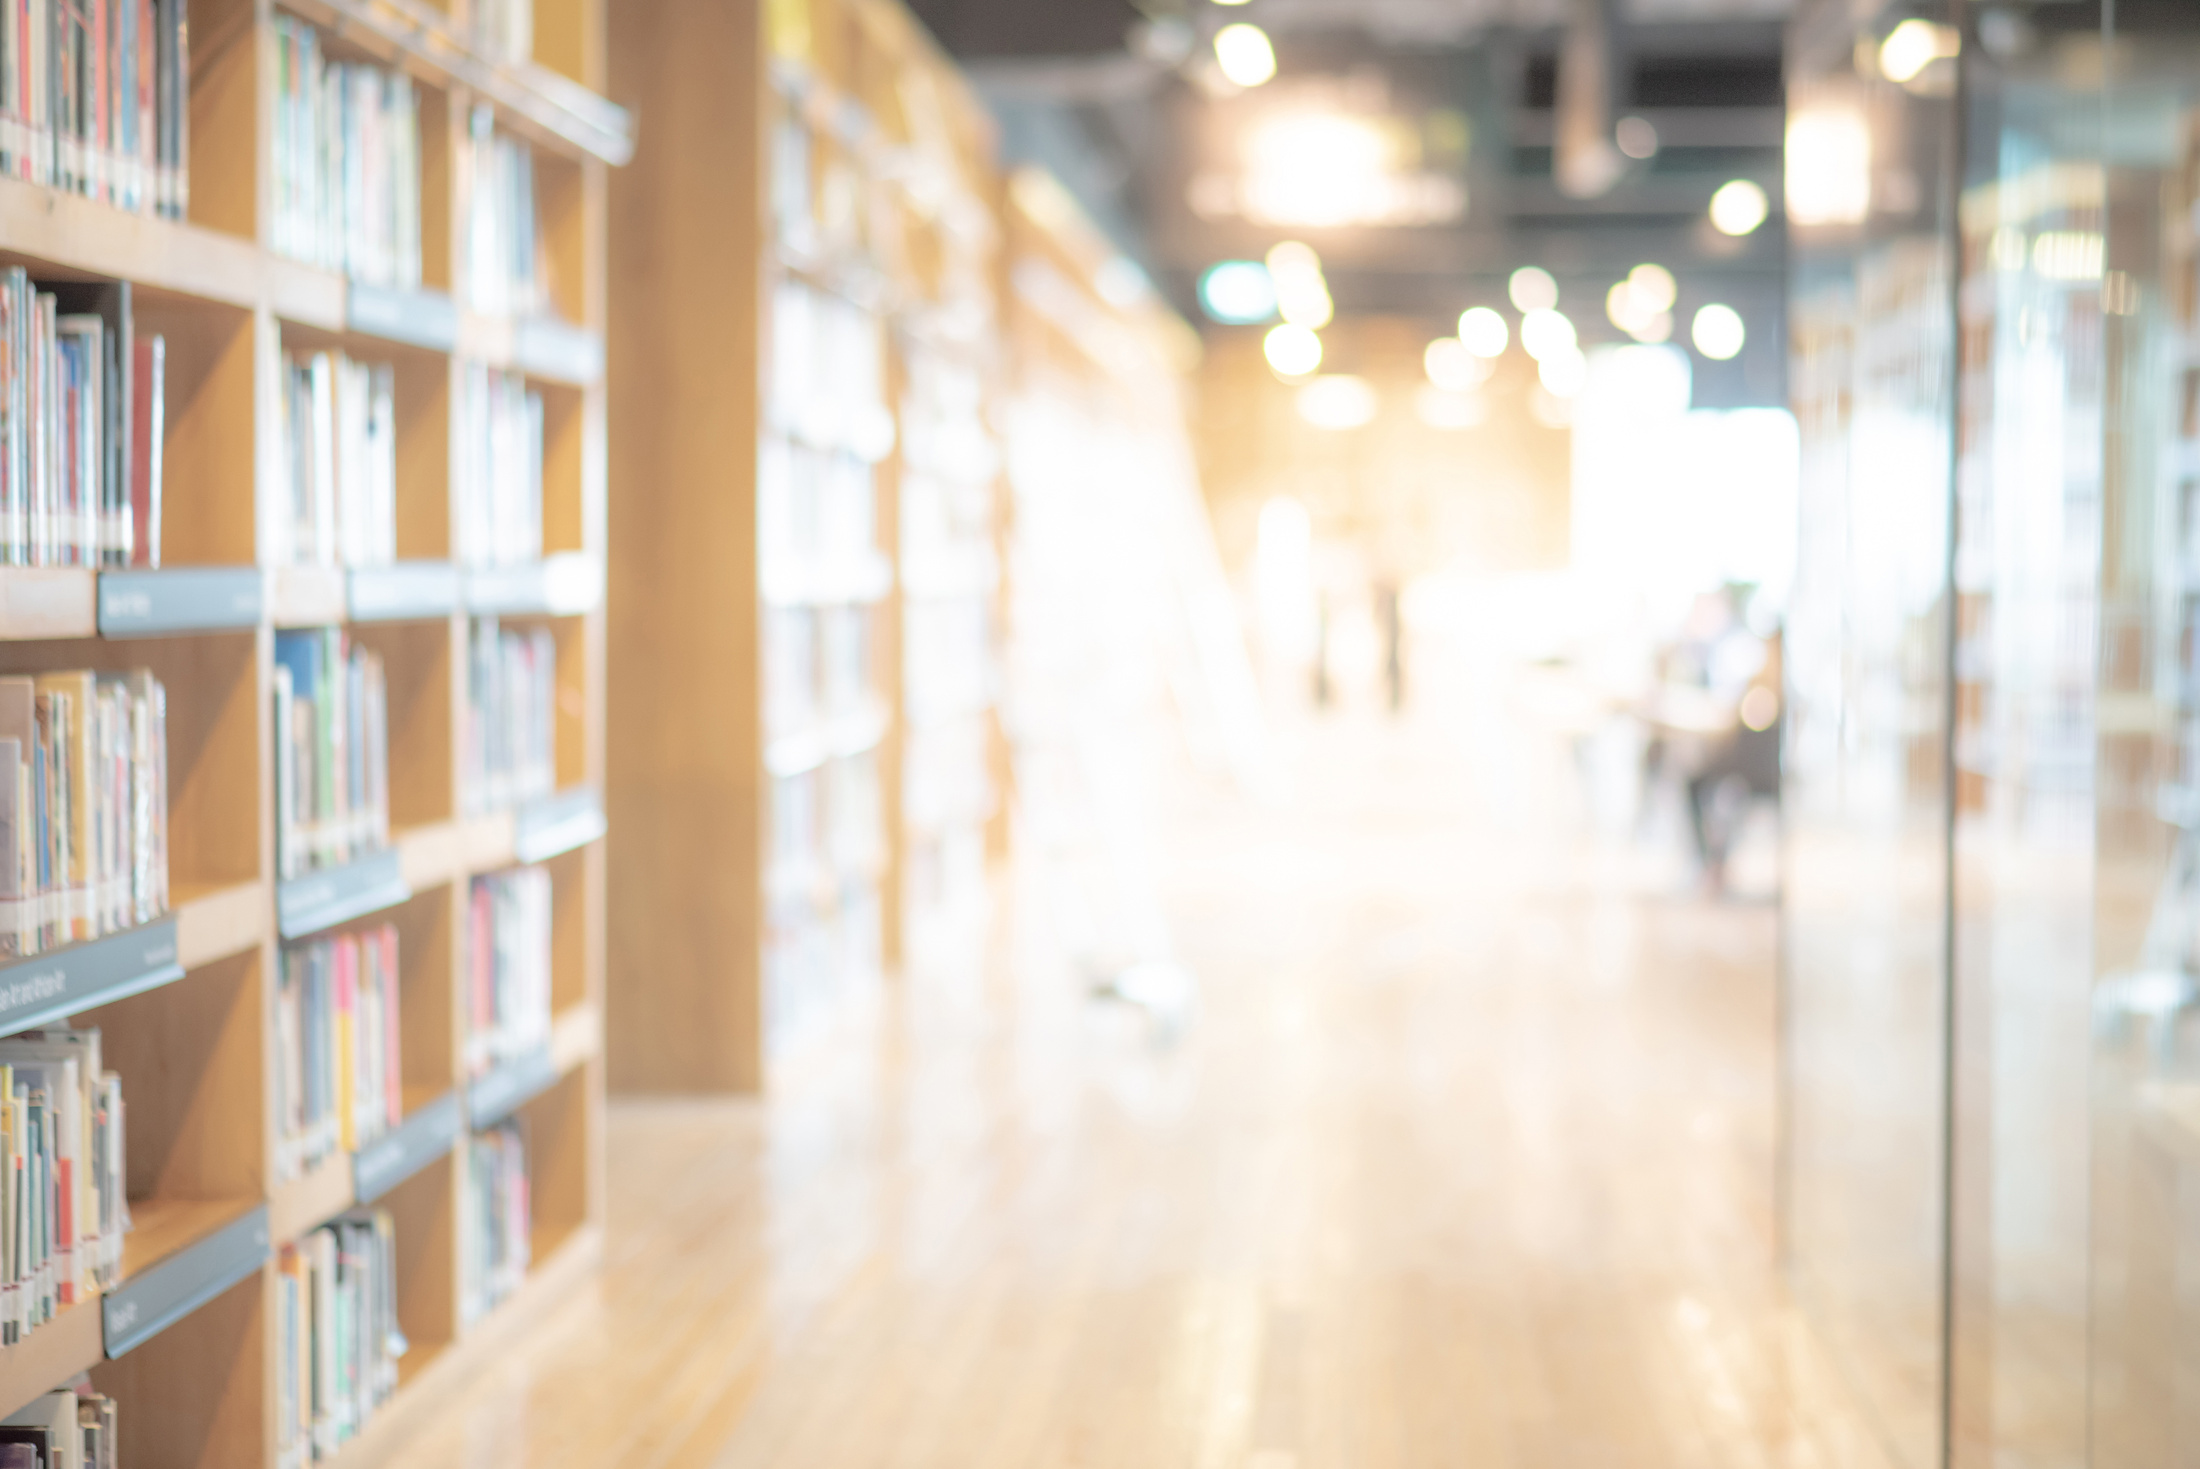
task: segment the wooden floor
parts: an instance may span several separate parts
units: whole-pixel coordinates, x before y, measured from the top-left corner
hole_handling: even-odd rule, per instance
[[[1284,792],[1265,805],[1196,794],[1174,804],[1161,859],[1168,912],[1203,995],[1200,1015],[1175,1042],[1130,1010],[1087,1000],[1045,952],[1034,894],[991,977],[915,985],[784,1076],[770,1105],[648,1104],[613,1109],[609,1253],[600,1284],[541,1327],[504,1366],[431,1415],[399,1460],[410,1468],[723,1469],[1377,1469],[1413,1465],[1509,1469],[1886,1469],[1779,1290],[1773,1265],[1773,909],[1627,891],[1627,864],[1586,845],[1543,793],[1468,763],[1443,728],[1391,730],[1369,718],[1290,736]],[[1523,765],[1562,783],[1562,764]]]

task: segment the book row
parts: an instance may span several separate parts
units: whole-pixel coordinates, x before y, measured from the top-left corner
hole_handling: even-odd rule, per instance
[[[356,1210],[314,1230],[280,1252],[276,1275],[278,1343],[276,1410],[277,1464],[284,1469],[329,1457],[364,1428],[374,1412],[397,1388],[398,1362],[408,1348],[396,1315],[396,1228],[387,1210]]]
[[[281,468],[287,488],[283,513],[276,518],[273,558],[278,564],[373,566],[396,560],[396,417],[394,368],[390,364],[358,362],[342,352],[325,351],[283,354],[278,423]]]
[[[385,1135],[402,1121],[398,940],[395,925],[383,924],[288,946],[283,951],[275,1014],[276,1177],[289,1181],[334,1153],[352,1153]]]
[[[120,1078],[102,1066],[99,1030],[61,1028],[0,1038],[0,1166],[6,1169],[5,1187],[0,1187],[0,1339],[17,1343],[52,1320],[61,1308],[88,1301],[116,1279],[130,1222],[126,1199],[125,1132]]]
[[[868,879],[876,874],[884,856],[883,803],[876,750],[866,750],[771,782],[771,853],[775,888],[807,894],[820,874]]]
[[[150,671],[122,674],[71,671],[0,678],[0,954],[21,957],[146,923],[168,910],[168,787],[165,688]]]
[[[822,607],[773,607],[766,611],[764,656],[767,727],[776,734],[798,733],[833,718],[857,715],[876,706],[878,681],[875,668],[876,612],[866,605]]]
[[[817,449],[841,451],[874,464],[891,452],[897,439],[894,418],[885,398],[885,328],[878,312],[790,277],[774,287],[770,325],[771,372],[766,395],[767,421],[777,433]]]
[[[114,204],[127,210],[181,219],[188,206],[189,58],[185,0],[19,0],[0,9],[0,170],[14,177]]]
[[[134,338],[128,283],[34,282],[22,267],[0,269],[0,563],[45,566],[158,565],[165,347],[162,337]]]
[[[465,254],[466,298],[473,309],[485,315],[515,317],[537,313],[546,305],[537,229],[534,159],[530,146],[494,128],[492,109],[477,105],[469,115],[467,136],[472,174]]]
[[[484,1317],[523,1283],[531,1260],[531,1198],[525,1133],[521,1122],[513,1120],[470,1136],[466,1141],[459,1219],[460,1255],[460,1311],[462,1324],[470,1325]]]
[[[356,644],[342,628],[319,628],[275,634],[274,701],[277,873],[285,879],[337,866],[389,846],[387,691],[381,656]]]
[[[465,804],[470,813],[492,810],[552,794],[556,781],[554,742],[557,706],[557,650],[554,636],[545,628],[523,630],[504,627],[491,617],[473,621],[470,638],[467,718],[464,743]]]
[[[466,919],[464,953],[465,1064],[468,1076],[475,1078],[541,1050],[550,1040],[552,1012],[552,879],[547,869],[523,867],[471,879]]]
[[[840,450],[821,450],[783,437],[766,437],[759,447],[758,510],[759,557],[764,564],[780,571],[830,574],[843,568],[856,569],[879,554],[876,473],[870,462]]]
[[[452,425],[458,451],[453,465],[459,517],[457,561],[469,567],[508,565],[538,560],[542,557],[544,401],[540,392],[530,388],[523,376],[467,361],[459,372]]]
[[[279,253],[372,284],[402,289],[417,288],[421,281],[420,153],[419,96],[411,78],[374,64],[327,60],[318,31],[292,17],[275,16],[276,56],[271,243]]]
[[[86,1377],[76,1383],[44,1394],[0,1422],[0,1469],[117,1469],[119,1416],[116,1400],[93,1392]]]

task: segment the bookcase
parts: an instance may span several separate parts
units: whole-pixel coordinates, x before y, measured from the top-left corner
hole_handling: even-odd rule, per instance
[[[0,1028],[13,1032],[66,1015],[99,1028],[125,1097],[131,1229],[118,1282],[0,1350],[0,1413],[84,1374],[119,1403],[125,1459],[136,1469],[393,1461],[418,1410],[487,1361],[595,1266],[601,1241],[605,868],[607,174],[631,153],[628,116],[605,100],[605,11],[586,0],[478,12],[409,0],[193,0],[188,23],[188,202],[174,219],[10,176],[0,178],[0,266],[24,266],[36,282],[128,282],[137,336],[165,342],[159,566],[0,566],[0,673],[150,668],[167,690],[169,916],[0,968]],[[399,959],[390,1127],[372,1142],[278,1169],[279,991],[295,945],[389,925]],[[287,1349],[278,1312],[282,1250],[348,1210],[368,1203],[387,1211],[394,1236],[396,1317],[408,1344],[380,1410],[318,1455],[277,1442]],[[417,242],[417,267],[377,280],[354,261],[318,261],[276,229],[298,200],[280,148],[300,121],[286,94],[306,31],[325,60],[408,83],[417,102],[416,183],[389,184]],[[376,661],[385,722],[387,830],[338,861],[294,872],[280,857],[277,693],[289,634],[330,627]],[[284,364],[325,352],[387,370],[395,552],[355,563],[292,555]],[[483,952],[469,934],[476,879],[514,869],[549,896],[541,943],[548,1016],[527,1042],[471,1067],[468,1016]],[[548,744],[524,793],[479,800],[476,629],[487,619],[533,634]],[[491,373],[532,413],[524,466],[539,482],[530,555],[474,555],[465,519],[476,458],[468,394]],[[494,1308],[462,1320],[473,1132],[514,1120],[525,1154],[524,1249]],[[490,158],[530,203],[507,254],[540,290],[491,303],[475,260]]]
[[[622,14],[612,93],[647,100],[651,137],[713,137],[712,150],[646,146],[613,181],[613,470],[623,492],[614,504],[610,815],[629,843],[610,892],[612,958],[628,982],[612,997],[612,1086],[641,1091],[749,1091],[762,1087],[768,1061],[803,1045],[915,956],[966,953],[983,924],[988,856],[1000,843],[1002,748],[998,722],[1000,461],[993,420],[1000,367],[998,178],[991,121],[909,13],[887,0],[788,0],[727,15],[691,0],[642,0]]]

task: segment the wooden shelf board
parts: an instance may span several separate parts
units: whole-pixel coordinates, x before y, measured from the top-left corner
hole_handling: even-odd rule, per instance
[[[183,1199],[155,1196],[129,1201],[133,1227],[125,1239],[122,1279],[144,1274],[258,1207],[257,1199]]]
[[[465,873],[466,832],[462,822],[447,821],[419,825],[392,833],[392,842],[399,854],[400,870],[407,886],[415,892],[454,881]]]
[[[247,309],[257,304],[263,288],[263,255],[254,241],[155,217],[134,214],[95,200],[11,178],[0,178],[0,249],[85,275],[119,279]]]
[[[97,634],[96,573],[88,568],[62,567],[44,568],[0,567],[0,639],[15,641],[86,638]]]
[[[293,1241],[349,1208],[353,1202],[352,1155],[338,1150],[319,1161],[298,1178],[275,1186],[269,1201],[269,1235],[277,1246]]]
[[[257,947],[270,932],[270,901],[266,884],[257,881],[225,887],[175,888],[171,894],[177,920],[178,963],[189,969]]]
[[[550,1047],[552,1064],[561,1077],[602,1053],[603,1042],[602,1016],[599,1008],[591,1002],[583,1002],[558,1013],[553,1019]]]
[[[104,1351],[100,1304],[96,1298],[60,1309],[54,1319],[30,1333],[22,1342],[0,1349],[0,1416],[10,1415],[44,1393],[59,1388],[103,1359]]]

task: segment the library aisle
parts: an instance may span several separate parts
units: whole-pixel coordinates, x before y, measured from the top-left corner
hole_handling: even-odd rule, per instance
[[[1201,979],[1201,1012],[1174,1039],[1139,1012],[1083,996],[1029,935],[1041,906],[1020,895],[986,986],[912,992],[824,1063],[790,1067],[769,1102],[613,1102],[606,1270],[411,1444],[409,1469],[449,1466],[1016,1466],[1339,1466],[1882,1466],[1781,1295],[1773,1265],[1773,907],[1624,893],[1564,830],[1566,763],[1528,744],[1499,783],[1475,731],[1438,716],[1400,724],[1349,714],[1281,729],[1291,795],[1266,805],[1190,787],[1171,803],[1163,887],[1184,959]]]

